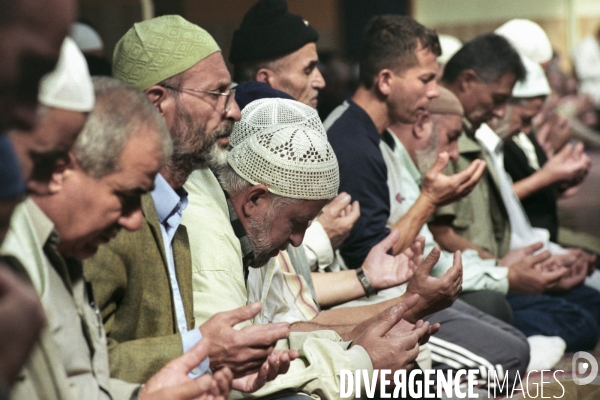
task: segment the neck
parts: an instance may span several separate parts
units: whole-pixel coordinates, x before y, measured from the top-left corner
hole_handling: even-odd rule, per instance
[[[193,164],[184,160],[175,160],[171,159],[161,168],[160,173],[173,189],[176,190],[182,187],[191,173],[194,169]]]
[[[380,135],[390,126],[391,122],[385,101],[381,96],[379,96],[372,90],[367,89],[363,86],[359,86],[352,98],[352,101],[362,108],[369,116],[375,125]]]
[[[473,124],[468,118],[473,108],[472,103],[468,100],[470,100],[470,96],[465,92],[460,90],[460,84],[458,79],[455,83],[448,83],[441,80],[440,85],[449,90],[458,98],[463,108],[465,117],[464,118],[468,120],[472,124]],[[476,130],[480,124],[473,128]]]
[[[407,124],[398,123],[389,127],[389,128],[402,144],[406,150],[410,157],[416,165],[416,147],[415,138],[412,131],[413,125]]]

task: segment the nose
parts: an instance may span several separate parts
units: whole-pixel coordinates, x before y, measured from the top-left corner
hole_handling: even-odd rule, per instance
[[[500,118],[504,117],[506,110],[507,105],[505,104],[504,104],[500,106],[496,106],[493,110],[493,116]]]
[[[312,87],[315,89],[319,90],[323,89],[326,85],[326,83],[321,73],[318,68],[315,68],[314,71],[315,76],[312,82]]]
[[[126,215],[122,215],[118,220],[118,224],[128,231],[136,231],[140,229],[142,225],[143,219],[143,215],[141,207],[140,207]]]
[[[231,105],[230,103],[229,108],[225,115],[226,118],[231,120],[238,121],[241,119],[241,112],[239,107],[234,97],[231,100]]]
[[[437,82],[434,78],[429,84],[429,87],[427,91],[427,96],[429,100],[436,98],[440,96],[440,94]]]
[[[448,152],[449,154],[450,160],[454,161],[454,162],[458,161],[459,157],[459,150],[458,143],[456,142],[454,142],[451,146]]]
[[[294,247],[298,247],[302,244],[304,235],[305,235],[305,230],[300,231],[302,232],[296,232],[291,234],[289,238],[289,239],[291,243]]]

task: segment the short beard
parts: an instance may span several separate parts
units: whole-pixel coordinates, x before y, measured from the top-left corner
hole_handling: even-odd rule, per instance
[[[265,215],[247,219],[246,228],[248,237],[253,247],[255,258],[250,265],[252,268],[259,268],[267,264],[271,258],[270,253],[273,251],[269,236],[273,223],[275,213],[271,211],[271,206]]]
[[[227,152],[227,148],[221,148],[217,142],[218,139],[229,136],[233,127],[233,121],[228,120],[224,121],[221,125],[210,134],[207,133],[205,127],[197,125],[192,117],[185,107],[177,99],[175,123],[172,130],[172,135],[174,143],[174,149],[172,159],[174,164],[182,167],[190,172],[196,169],[222,165],[226,162]]]
[[[437,134],[434,132],[431,136],[430,140],[426,148],[422,150],[416,150],[415,155],[417,163],[417,167],[423,176],[432,168],[435,163],[437,159]]]

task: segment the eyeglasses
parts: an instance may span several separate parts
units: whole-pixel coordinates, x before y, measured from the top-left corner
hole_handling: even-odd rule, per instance
[[[235,94],[237,88],[237,84],[231,84],[229,92],[226,93],[218,91],[206,90],[197,89],[189,88],[177,88],[167,85],[160,85],[168,89],[169,89],[181,92],[185,91],[189,91],[199,93],[205,93],[210,94],[214,96],[225,96],[225,104],[223,112],[226,113],[228,112],[231,104],[231,99]]]

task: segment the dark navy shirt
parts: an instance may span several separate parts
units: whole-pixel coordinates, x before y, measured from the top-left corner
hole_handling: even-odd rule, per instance
[[[352,200],[359,200],[361,215],[345,242],[341,245],[340,250],[345,263],[350,268],[357,268],[361,266],[369,251],[389,234],[389,230],[386,225],[390,212],[390,201],[387,180],[387,168],[380,149],[379,144],[382,139],[373,122],[366,112],[349,99],[332,112],[324,123],[331,144],[338,159],[340,170],[340,192],[347,192],[352,196]]]

